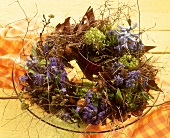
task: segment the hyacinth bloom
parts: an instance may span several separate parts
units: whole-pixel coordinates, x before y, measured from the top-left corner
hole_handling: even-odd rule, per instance
[[[86,105],[85,107],[77,106],[74,112],[78,114],[81,114],[83,118],[83,119],[87,124],[98,125],[101,121],[104,126],[106,123],[106,113],[107,109],[106,107],[106,103],[102,102],[105,100],[102,100],[100,105],[101,105],[100,107],[96,107],[92,101],[93,96],[94,92],[92,90],[88,90],[86,94],[86,99],[85,97]]]
[[[78,114],[80,112],[81,108],[80,106],[77,106],[74,112]]]
[[[29,79],[28,78],[27,76],[20,76],[19,79],[20,81],[25,82]]]
[[[98,108],[93,105],[93,103],[89,103],[88,105],[84,107],[83,112],[83,119],[85,119],[88,124],[97,125],[101,122],[100,121],[104,123],[105,123],[104,119],[105,121],[105,111],[103,111],[99,112]]]
[[[116,75],[115,77],[114,75],[114,84],[117,86],[122,85],[124,80],[121,76],[120,78],[120,75]]]
[[[36,72],[37,73],[33,74],[33,82],[35,85],[42,86],[44,82],[44,76],[43,76],[40,74]]]
[[[92,95],[93,97],[93,91],[92,90],[88,90],[86,94],[86,96],[85,100],[88,105],[91,101]]]
[[[31,60],[27,58],[26,59],[26,66],[29,67],[33,65],[33,64],[37,64],[38,62],[37,58],[36,57],[32,57],[32,60]]]
[[[129,72],[129,76],[128,77],[132,79],[138,80],[140,75],[141,74],[139,70],[135,71],[133,71]]]
[[[57,77],[58,80],[59,78],[59,85],[61,86],[61,90],[62,92],[66,92],[67,91],[66,88],[65,83],[67,76],[67,74],[63,66],[65,65],[59,63],[58,58],[54,57],[49,58],[49,64],[48,62],[47,67],[42,67],[40,66],[38,61],[36,57],[32,57],[32,59],[26,59],[26,66],[30,69],[36,72],[32,72],[29,76],[25,75],[24,76],[20,76],[19,81],[23,82],[27,82],[28,81],[28,77],[30,77],[33,82],[33,84],[38,85],[36,86],[41,86],[46,82],[55,81]],[[47,80],[48,77],[48,81]]]
[[[126,87],[130,88],[135,86],[135,79],[128,79],[126,82]]]
[[[64,122],[66,122],[72,118],[70,114],[71,113],[67,113],[67,112],[63,114],[61,118]]]
[[[52,57],[50,58],[49,59],[50,64],[49,62],[48,66],[50,68],[54,68],[58,66],[58,58]]]
[[[133,26],[125,27],[124,27],[120,25],[118,25],[118,27],[120,31],[120,32],[116,30],[113,31],[117,34],[119,45],[114,47],[116,49],[120,52],[122,51],[122,48],[125,48],[135,52],[136,51],[139,49],[140,50],[142,50],[143,46],[143,44],[142,43],[138,43],[137,38],[138,40],[139,36],[138,34],[132,34],[130,31],[134,29],[135,27],[136,29],[137,24],[136,22]],[[109,30],[109,34],[111,34],[114,32],[110,31]]]

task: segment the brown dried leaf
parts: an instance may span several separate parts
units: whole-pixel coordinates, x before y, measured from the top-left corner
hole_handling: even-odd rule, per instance
[[[89,7],[83,18],[86,17],[87,17],[87,18],[89,22],[93,22],[95,19],[94,15],[93,8]]]
[[[63,22],[64,28],[63,32],[64,30],[64,33],[70,34],[70,26],[71,28],[70,22],[70,18],[72,17],[68,17],[67,19],[66,17],[64,24]]]
[[[64,25],[59,23],[56,27],[56,31],[62,33],[64,28]]]
[[[144,46],[144,51],[147,52],[152,49],[156,47],[157,46]]]
[[[163,92],[158,86],[158,84],[154,81],[156,80],[150,80],[149,79],[147,88],[150,89],[157,91],[159,91]]]
[[[77,35],[81,34],[86,28],[88,28],[89,25],[95,21],[94,13],[93,12],[93,8],[89,7],[82,19],[77,29]]]
[[[71,31],[70,27],[71,29],[70,20],[71,17],[69,17],[65,19],[64,23],[60,24],[60,22],[56,27],[56,31],[62,33],[70,34],[70,29]]]

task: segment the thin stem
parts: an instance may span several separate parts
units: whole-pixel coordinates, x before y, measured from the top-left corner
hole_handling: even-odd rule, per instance
[[[18,96],[11,96],[9,97],[0,97],[0,99],[4,100],[13,99],[19,99]]]

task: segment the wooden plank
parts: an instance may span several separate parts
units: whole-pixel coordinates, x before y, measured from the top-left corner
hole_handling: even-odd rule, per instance
[[[149,31],[145,32],[142,36],[142,40],[145,45],[152,46],[158,46],[154,49],[150,51],[152,52],[170,52],[170,41],[169,37],[170,35],[170,31]]]
[[[105,0],[98,0],[94,1],[88,0],[81,1],[83,0],[50,0],[50,2],[42,0],[30,0],[29,2],[27,1],[20,1],[21,5],[28,17],[32,17],[36,14],[37,10],[38,12],[39,21],[41,21],[43,13],[47,15],[51,14],[55,14],[55,19],[52,20],[53,23],[60,22],[64,20],[67,16],[70,16],[77,20],[83,15],[89,6],[91,6],[95,9],[99,7],[99,5],[103,4]],[[169,25],[170,19],[170,1],[168,0],[139,0],[139,6],[141,14],[140,16],[141,20],[141,27],[146,29],[155,26],[152,30],[170,30],[170,23]],[[20,19],[25,18],[25,16],[22,10],[17,3],[12,0],[0,0],[1,9],[0,10],[1,19],[0,17],[0,23],[9,23]],[[133,19],[133,22],[138,22],[139,16],[138,18],[137,5],[136,6],[137,2],[136,0],[120,0],[122,1],[115,0],[113,5],[112,6],[112,7],[116,7],[119,5],[116,3],[121,2],[127,4],[131,6],[136,5],[134,8],[135,12],[130,13],[130,15]],[[126,9],[126,15],[128,14]],[[10,13],[15,13],[16,14],[12,14]]]
[[[162,80],[167,81],[169,80],[170,70],[170,54],[147,54],[147,56],[148,58],[152,56],[153,56],[152,59],[152,60],[156,62],[153,64],[158,68],[159,72],[158,71],[158,75]]]
[[[144,29],[150,28],[154,26],[155,26],[152,30],[170,30],[170,23],[169,25],[170,19],[170,1],[168,0],[138,0],[139,2],[140,16],[140,20],[141,28],[146,28]],[[137,10],[129,13],[129,14],[133,20],[133,22],[138,22],[139,24],[139,16],[137,2],[136,0],[123,0],[120,2],[128,4],[129,6],[136,5],[133,8],[133,10]],[[119,2],[121,1],[115,0],[115,2]],[[126,13],[125,13],[126,15],[128,14]],[[115,7],[117,6],[116,4]],[[155,25],[156,23],[156,26]]]

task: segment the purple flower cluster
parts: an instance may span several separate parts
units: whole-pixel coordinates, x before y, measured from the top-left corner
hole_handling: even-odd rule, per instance
[[[44,77],[43,75],[36,72],[37,73],[33,74],[33,79],[34,77],[33,82],[34,84],[40,86],[42,86],[44,82],[45,82]]]
[[[117,86],[119,86],[123,84],[124,78],[120,77],[120,75],[116,75],[115,77],[114,75],[114,84]]]
[[[135,79],[131,79],[131,78],[127,80],[126,83],[126,87],[131,88],[135,86]]]
[[[19,79],[20,80],[23,82],[27,82],[28,78],[27,76],[20,76]]]
[[[67,74],[64,68],[64,65],[61,63],[60,63],[58,58],[52,57],[48,59],[50,60],[48,61],[50,61],[48,65],[47,74],[47,76],[50,80],[55,81],[57,80],[55,79],[59,80],[59,84],[61,85],[61,90],[64,92],[66,92],[66,88],[65,83],[67,78]]]
[[[32,59],[30,59],[26,58],[26,67],[29,67],[27,68],[33,71],[31,74],[27,75],[29,74],[27,74],[23,76],[20,76],[19,79],[19,84],[21,84],[21,82],[26,82],[30,79],[27,78],[30,78],[32,80],[33,84],[40,86],[43,85],[44,81],[44,75],[39,73],[39,72],[37,71],[42,70],[42,66],[41,68],[38,64],[38,61],[36,57],[32,57]]]
[[[88,124],[97,125],[101,122],[99,121],[104,122],[103,120],[105,120],[105,111],[100,111],[99,112],[98,107],[94,106],[94,104],[93,103],[89,103],[88,105],[84,107],[83,112],[83,119],[85,119]]]
[[[143,44],[142,43],[138,43],[138,41],[137,41],[139,37],[139,35],[137,34],[132,34],[130,31],[134,29],[137,25],[138,24],[135,24],[132,26],[127,27],[127,28],[120,25],[118,25],[118,27],[120,31],[120,32],[116,30],[114,30],[114,31],[117,35],[118,40],[119,44],[119,45],[113,48],[117,49],[120,53],[122,50],[122,48],[128,49],[134,52],[138,51],[136,50],[141,50],[143,48]],[[113,33],[113,30],[110,30],[108,34],[111,35]]]
[[[119,62],[117,62],[115,61],[112,66],[111,69],[114,75],[114,72],[119,70],[125,67],[125,65]]]
[[[130,41],[136,43],[138,38],[139,38],[139,35],[137,34],[132,34],[130,31],[134,29],[137,25],[138,24],[134,24],[134,26],[132,27],[130,26],[127,28],[120,25],[118,25],[118,27],[121,32],[121,33],[117,31],[116,32],[118,36],[118,39],[121,45],[122,46],[126,48],[130,48],[128,46],[128,42]]]
[[[138,80],[141,73],[138,69],[137,71],[133,71],[129,72],[128,77],[132,79]]]
[[[85,100],[86,104],[90,104],[91,102],[91,100],[93,96],[93,91],[92,90],[88,90],[86,94],[86,96]],[[75,110],[76,113],[79,113],[81,109],[80,105],[79,107],[78,105],[77,108]]]
[[[137,71],[133,71],[129,72],[128,76],[128,80],[126,80],[126,87],[130,88],[135,86],[136,84],[136,80],[137,82],[139,78],[141,73],[140,72],[138,69]]]
[[[38,63],[38,61],[36,57],[32,57],[32,60],[27,58],[26,59],[26,65],[27,67],[31,67],[33,65]]]
[[[62,91],[64,92],[68,91],[66,89],[66,85],[65,81],[66,83],[67,74],[65,70],[62,72],[61,71],[60,80],[59,82],[62,88]]]
[[[88,105],[90,103],[93,96],[93,92],[94,93],[92,90],[88,90],[86,94],[86,96],[85,100]]]
[[[50,60],[49,61],[50,63],[46,66],[48,67],[46,71],[45,72],[47,73],[47,77],[52,80],[55,79],[56,74],[60,73],[59,72],[58,65],[58,58],[52,57],[48,59]]]
[[[37,71],[37,67],[38,61],[36,57],[32,57],[32,59],[30,59],[26,58],[26,66],[30,69],[34,71]]]
[[[88,124],[96,125],[100,123],[100,121],[98,117],[98,111],[97,107],[95,107],[93,103],[89,103],[88,105],[84,107],[83,112],[83,119],[85,119],[86,120]]]
[[[103,126],[104,125],[106,124],[106,109],[104,105],[104,104],[101,103],[99,107],[96,107],[92,101],[93,95],[94,94],[93,91],[89,90],[88,90],[86,94],[86,96],[85,100],[87,105],[82,109],[84,110],[79,110],[82,108],[79,106],[75,109],[75,113],[77,113],[81,115],[82,115],[83,120],[88,124],[97,125],[98,125],[101,121]]]
[[[67,121],[72,119],[72,118],[71,114],[66,112],[67,113],[64,113],[61,117],[61,118],[64,122],[68,122]]]
[[[62,63],[60,63],[58,58],[54,57],[50,57],[49,60],[49,64],[48,62],[47,66],[42,67],[39,63],[35,56],[31,58],[33,59],[26,59],[26,66],[30,69],[34,71],[29,76],[31,79],[34,85],[41,86],[47,81],[47,77],[48,78],[48,82],[55,82],[57,80],[58,85],[62,86],[61,87],[61,91],[63,92],[67,92],[65,84],[67,78],[67,74]],[[19,81],[22,82],[27,82],[28,80],[28,76],[26,75],[22,76],[20,76]]]

